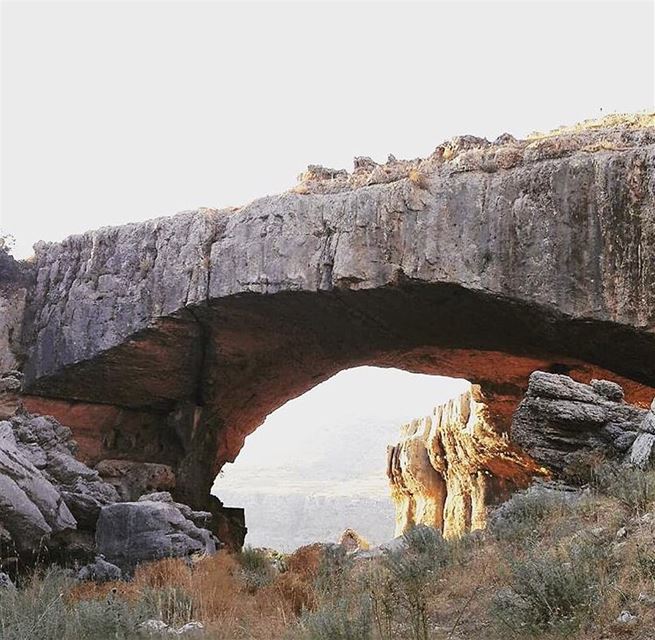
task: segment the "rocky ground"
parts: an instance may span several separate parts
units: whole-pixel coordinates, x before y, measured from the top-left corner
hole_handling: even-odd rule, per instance
[[[358,551],[356,535],[346,536],[343,545],[309,545],[289,555],[247,549],[236,555],[222,551],[190,563],[178,558],[139,565],[131,581],[117,581],[111,573],[96,576],[96,582],[82,581],[57,568],[22,580],[17,589],[6,580],[0,588],[0,631],[4,640],[21,640],[38,623],[43,640],[169,637],[175,634],[206,639],[386,640],[407,638],[497,640],[512,638],[599,640],[623,637],[650,640],[655,622],[655,557],[651,545],[655,529],[655,475],[651,472],[603,463],[593,468],[595,479],[582,489],[552,482],[540,483],[514,497],[491,514],[487,529],[446,542],[437,530],[420,525],[409,534],[381,547]]]
[[[106,461],[94,470],[75,458],[77,446],[69,429],[50,416],[35,416],[23,410],[19,404],[11,416],[0,422],[0,560],[2,567],[16,573],[27,567],[53,561],[67,564],[92,562],[98,554],[128,573],[140,562],[162,558],[214,553],[222,545],[207,528],[211,519],[211,513],[197,511],[174,501],[168,492],[148,492],[143,473],[134,475],[132,483],[128,483],[129,474],[123,474],[117,487],[100,476],[104,469],[109,480],[116,482],[116,465],[110,467]],[[16,373],[3,378],[6,390],[15,390],[21,377]],[[152,465],[145,465],[145,472],[152,480]]]

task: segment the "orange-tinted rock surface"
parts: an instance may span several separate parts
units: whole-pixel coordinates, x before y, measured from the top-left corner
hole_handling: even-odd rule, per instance
[[[507,498],[514,490],[526,487],[534,476],[546,475],[547,471],[510,444],[506,434],[499,432],[491,423],[488,409],[479,396],[479,389],[473,387],[456,398],[436,407],[431,415],[416,419],[402,426],[400,442],[388,448],[387,472],[396,509],[396,535],[401,535],[419,523],[440,529],[446,537],[455,537],[485,526],[488,506]]]

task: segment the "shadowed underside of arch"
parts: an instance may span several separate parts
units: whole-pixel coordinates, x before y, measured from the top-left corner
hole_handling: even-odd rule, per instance
[[[80,402],[115,405],[148,426],[135,436],[120,433],[135,428],[131,420],[115,420],[108,432],[91,434],[89,452],[95,457],[125,457],[178,464],[178,491],[188,500],[201,503],[222,464],[235,459],[245,439],[274,409],[343,369],[364,364],[402,368],[414,372],[466,378],[481,387],[498,430],[508,431],[512,413],[525,391],[529,374],[536,369],[564,373],[585,382],[592,378],[611,378],[624,386],[628,401],[646,403],[655,395],[655,358],[645,358],[643,354],[655,354],[655,341],[651,334],[610,323],[577,321],[530,306],[449,285],[404,284],[373,291],[300,293],[236,296],[213,305],[200,307],[143,332],[127,343],[103,353],[93,360],[69,367],[56,377],[40,379],[31,392],[64,400],[81,414],[77,419],[65,416],[64,402],[56,411],[66,423],[85,421]],[[43,411],[50,401],[31,397],[27,405]]]

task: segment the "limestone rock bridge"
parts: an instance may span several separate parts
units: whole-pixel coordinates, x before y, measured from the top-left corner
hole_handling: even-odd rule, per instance
[[[237,455],[245,439],[272,410],[344,368],[363,364],[400,367],[411,371],[462,377],[480,385],[497,428],[504,431],[534,369],[566,373],[583,381],[602,376],[623,384],[628,401],[649,401],[655,393],[655,128],[638,124],[611,123],[518,141],[507,135],[492,143],[473,137],[460,137],[440,146],[427,160],[380,164],[358,157],[353,174],[312,166],[293,190],[257,200],[239,209],[192,211],[137,224],[97,230],[54,244],[37,244],[35,258],[2,283],[4,312],[0,327],[3,368],[21,368],[25,375],[23,402],[33,411],[52,414],[73,428],[85,460],[120,458],[171,464],[177,472],[177,496],[198,506],[204,505],[216,473]]]

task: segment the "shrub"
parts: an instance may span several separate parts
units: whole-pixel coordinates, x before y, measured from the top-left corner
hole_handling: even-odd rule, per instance
[[[574,485],[589,485],[594,483],[600,471],[607,462],[605,455],[599,451],[594,450],[575,452],[568,456],[569,461],[563,472],[563,480]]]
[[[527,490],[516,494],[492,513],[488,523],[488,530],[497,540],[513,542],[526,541],[531,541],[540,534],[541,524],[547,517],[559,510],[567,509],[569,500],[564,493],[535,485]]]
[[[373,561],[366,569],[360,577],[359,583],[362,590],[368,594],[370,605],[371,615],[374,625],[381,640],[391,640],[396,637],[394,633],[398,606],[396,588],[392,577],[388,569],[384,564]]]
[[[174,626],[180,626],[187,623],[195,618],[196,608],[193,597],[184,589],[178,586],[168,586],[157,589],[149,589],[144,591],[142,595],[142,602],[149,611],[155,611],[154,617]]]
[[[655,472],[651,470],[643,470],[633,466],[623,465],[616,463],[606,463],[597,470],[593,483],[594,488],[598,491],[614,498],[633,515],[644,514],[655,500]]]
[[[423,190],[429,190],[429,181],[427,177],[423,172],[416,168],[412,168],[409,173],[408,177],[411,183],[415,185],[419,188]]]
[[[365,598],[354,599],[338,598],[327,603],[315,611],[304,613],[301,619],[301,627],[307,640],[367,640],[371,638],[372,628],[370,612],[370,602]]]
[[[585,543],[567,550],[551,550],[535,552],[520,560],[510,560],[509,588],[499,592],[493,600],[492,613],[496,620],[516,631],[523,630],[534,632],[550,630],[561,631],[572,631],[591,612],[598,601],[600,593],[599,571],[594,558],[594,554]]]
[[[413,637],[417,640],[426,640],[428,636],[428,614],[427,607],[428,599],[434,590],[440,571],[448,565],[451,559],[450,545],[445,541],[439,531],[425,526],[419,526],[414,528],[404,536],[404,547],[385,555],[384,564],[391,579],[387,584],[389,590],[386,595],[378,594],[377,601],[383,605],[382,613],[387,616],[393,608],[398,609],[411,628]],[[390,627],[389,620],[383,618],[375,621],[379,629],[383,626]]]
[[[271,561],[266,551],[246,546],[237,557],[238,561],[242,568],[241,575],[247,590],[252,593],[258,589],[270,584],[274,578],[276,573]]]
[[[636,559],[637,567],[641,577],[652,582],[652,583],[655,588],[655,553],[648,549],[641,547],[637,549]]]
[[[314,587],[320,598],[328,595],[332,598],[337,597],[342,594],[349,594],[351,585],[351,571],[353,563],[351,557],[347,556],[344,548],[340,545],[326,545],[322,551],[322,555],[314,582]]]
[[[131,602],[116,597],[111,590],[105,599],[70,603],[66,597],[75,582],[67,572],[55,567],[42,574],[35,574],[24,588],[16,590],[0,590],[0,636],[5,640],[24,640],[29,637],[41,640],[104,640],[114,638],[119,640],[138,637],[138,625],[145,620],[157,615],[151,604],[143,601]]]

